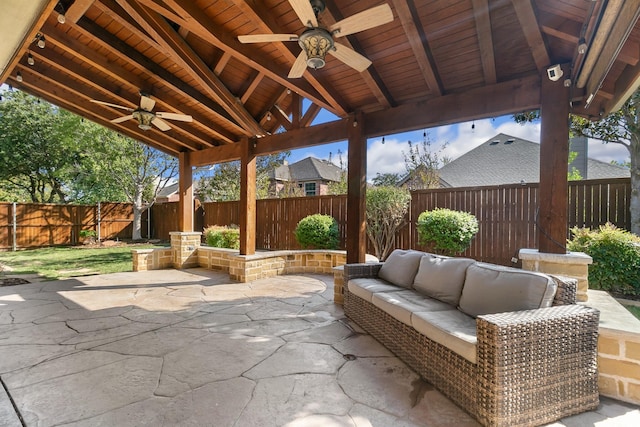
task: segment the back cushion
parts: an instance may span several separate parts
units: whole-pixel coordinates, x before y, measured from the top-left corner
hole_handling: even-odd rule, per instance
[[[378,277],[398,286],[406,288],[411,288],[421,260],[422,256],[432,256],[423,252],[408,250],[402,250],[396,249],[388,257],[379,270]]]
[[[413,287],[419,292],[425,295],[453,305],[454,307],[458,305],[460,298],[465,278],[467,267],[475,262],[473,259],[463,258],[433,257],[423,257],[420,262],[418,272],[414,280]]]
[[[533,309],[551,306],[557,288],[556,284],[551,277],[541,273],[482,263],[476,263],[467,268],[466,278],[459,303],[459,310],[467,314],[475,317],[479,315]]]

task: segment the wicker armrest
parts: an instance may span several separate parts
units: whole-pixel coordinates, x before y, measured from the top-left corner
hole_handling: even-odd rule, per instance
[[[344,278],[345,284],[351,279],[358,278],[362,278],[377,277],[378,273],[383,263],[364,263],[344,264]]]
[[[573,304],[525,311],[479,316],[477,320],[478,340],[477,351],[479,392],[487,398],[479,411],[479,420],[486,425],[538,425],[556,419],[558,414],[573,414],[596,408],[598,403],[597,343],[599,311],[588,307]],[[540,408],[535,420],[530,412],[533,408]]]

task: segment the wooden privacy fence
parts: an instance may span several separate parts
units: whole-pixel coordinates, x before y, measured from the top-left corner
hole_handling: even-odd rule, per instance
[[[100,234],[101,239],[130,239],[132,235],[132,224],[133,212],[132,205],[127,203],[100,203],[96,205],[72,205],[40,204],[0,203],[0,249],[9,249],[43,247],[58,245],[75,245],[81,243],[80,234],[81,230],[93,230]],[[143,216],[143,231],[146,231],[146,221]]]
[[[538,206],[540,197],[537,184],[422,190],[412,192],[411,206],[407,218],[409,225],[400,230],[396,237],[396,248],[428,249],[419,244],[415,222],[421,212],[439,207],[469,212],[476,216],[479,222],[479,231],[470,248],[462,255],[488,262],[509,265],[520,248],[537,248]],[[102,239],[131,239],[132,208],[130,204],[110,203],[100,204],[100,216],[97,206],[20,204],[0,203],[0,248],[10,249],[13,243],[12,234],[15,229],[17,247],[31,247],[78,243],[79,231],[85,229],[95,229],[99,223]],[[299,249],[294,237],[294,229],[301,218],[316,213],[329,214],[337,220],[340,232],[340,248],[345,249],[347,208],[346,195],[257,200],[256,247],[260,250]],[[569,184],[569,205],[568,218],[569,228],[576,226],[594,228],[607,222],[628,230],[630,226],[629,209],[630,179],[574,181]],[[195,230],[200,231],[208,225],[230,225],[239,223],[239,202],[220,202],[197,205],[194,216]],[[170,232],[178,229],[178,202],[157,204],[151,208],[150,237],[168,241]],[[143,218],[143,237],[147,236],[146,214]],[[15,207],[16,213],[14,222],[12,211]]]

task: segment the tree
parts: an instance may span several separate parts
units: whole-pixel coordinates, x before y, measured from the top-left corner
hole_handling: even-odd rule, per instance
[[[384,261],[394,248],[396,231],[407,224],[407,214],[409,207],[411,196],[408,190],[404,188],[392,187],[373,187],[366,192],[366,232],[368,237],[374,248],[375,255],[379,260]]]
[[[28,200],[35,203],[67,202],[68,197],[66,184],[76,168],[81,164],[83,159],[79,154],[78,146],[80,142],[78,137],[81,119],[74,115],[20,91],[7,90],[3,92],[0,104],[0,180],[3,193],[16,202]]]
[[[213,173],[209,176],[203,173],[197,177],[198,184],[197,193],[203,200],[220,201],[240,200],[240,161],[233,161],[215,165],[212,169]],[[267,198],[269,194],[269,172],[284,162],[290,155],[289,150],[275,154],[258,157],[256,161],[256,197],[259,199]]]
[[[426,131],[423,133],[423,140],[421,144],[414,146],[412,142],[408,140],[409,149],[408,153],[403,152],[406,167],[409,177],[409,188],[415,189],[440,188],[440,183],[438,169],[449,162],[449,158],[442,154],[447,145],[446,143],[437,151],[432,151],[431,147],[432,143]]]
[[[392,187],[397,185],[401,179],[400,175],[396,173],[386,173],[382,174],[378,172],[373,179],[372,184],[377,187],[390,186]]]
[[[631,232],[640,236],[640,91],[635,91],[620,109],[597,121],[592,121],[575,115],[571,115],[570,129],[573,134],[595,139],[607,143],[622,145],[628,150],[630,157],[630,175],[631,187],[630,204]],[[535,121],[540,117],[538,110],[515,115],[514,119],[520,123]]]
[[[93,179],[103,180],[122,190],[128,202],[133,203],[133,223],[132,240],[141,240],[141,221],[142,215],[154,202],[160,190],[176,179],[178,171],[178,159],[132,139],[102,128],[102,135],[95,147],[92,160],[103,167],[94,169]]]
[[[341,169],[340,180],[338,181],[329,182],[327,191],[329,195],[336,195],[347,194],[348,190],[348,184],[346,163],[343,159],[343,152],[339,149],[337,153],[338,155],[339,168]],[[332,152],[329,155],[329,162],[332,163]]]

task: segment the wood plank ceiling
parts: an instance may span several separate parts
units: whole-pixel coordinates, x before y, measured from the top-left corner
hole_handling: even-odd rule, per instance
[[[392,8],[393,22],[336,39],[336,43],[350,47],[373,62],[361,73],[329,55],[325,67],[316,70],[306,69],[302,78],[292,79],[286,77],[301,49],[296,42],[241,44],[238,35],[273,33],[300,34],[305,28],[288,0],[52,0],[40,22],[20,48],[19,53],[2,78],[7,83],[173,155],[185,152],[200,153],[195,165],[238,157],[237,143],[244,138],[255,138],[259,153],[346,138],[345,120],[324,126],[309,126],[322,108],[343,119],[356,112],[365,114],[367,137],[538,108],[540,81],[549,66],[563,63],[572,86],[573,113],[593,118],[618,107],[638,85],[640,50],[640,29],[637,24],[640,0],[340,0],[326,0],[326,10],[319,15],[320,25],[327,27],[350,16],[386,2]],[[171,130],[141,130],[133,119],[118,124],[110,121],[128,113],[124,110],[90,101],[94,99],[137,109],[142,91],[156,100],[155,111],[192,115],[193,122],[169,121]],[[584,41],[588,49],[583,55],[577,47]],[[57,21],[60,13],[65,13],[65,23]],[[42,35],[46,47],[36,46]]]

